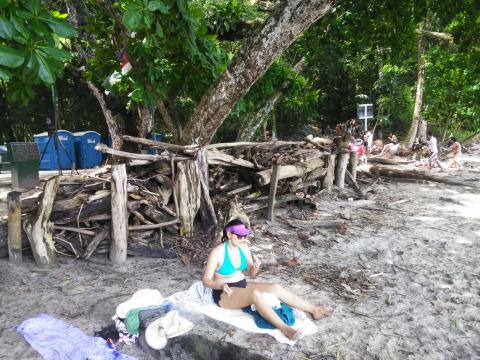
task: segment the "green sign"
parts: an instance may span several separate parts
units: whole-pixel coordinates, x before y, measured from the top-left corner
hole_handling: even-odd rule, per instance
[[[12,186],[15,188],[33,188],[39,183],[39,166],[40,156],[37,144],[33,142],[13,142],[8,144],[7,149],[7,157],[10,162],[10,166],[12,174]]]

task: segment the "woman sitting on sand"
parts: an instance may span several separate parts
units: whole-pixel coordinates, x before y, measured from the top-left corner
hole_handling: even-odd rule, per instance
[[[240,220],[234,219],[224,227],[222,243],[214,248],[211,252],[207,262],[203,278],[204,286],[211,288],[214,302],[221,307],[228,309],[240,309],[254,304],[259,313],[269,322],[284,333],[290,339],[298,339],[301,334],[296,330],[286,325],[265,300],[264,293],[273,293],[283,302],[290,306],[310,313],[315,320],[329,314],[329,311],[321,307],[311,304],[286,290],[274,283],[245,282],[244,270],[252,279],[258,274],[261,263],[256,257],[252,255],[249,248],[244,239],[250,232]]]

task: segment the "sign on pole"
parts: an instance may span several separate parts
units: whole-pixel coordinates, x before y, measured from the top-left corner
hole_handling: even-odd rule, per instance
[[[373,104],[358,104],[357,107],[357,119],[359,120],[363,120],[364,122],[364,131],[368,131],[368,120],[374,119],[373,118]]]

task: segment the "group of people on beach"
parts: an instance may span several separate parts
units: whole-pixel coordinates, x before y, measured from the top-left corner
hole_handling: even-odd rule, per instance
[[[374,134],[370,130],[363,132],[359,123],[354,119],[338,124],[335,129],[335,135],[339,136],[342,135],[347,136],[350,140],[348,146],[349,152],[358,152],[358,157],[361,163],[366,163],[366,155],[379,152],[377,156],[391,159],[399,154],[401,150],[401,145],[396,134],[392,132],[388,136],[388,142],[384,146],[380,140],[374,140]],[[415,163],[416,166],[421,166],[429,169],[436,168],[442,169],[446,167],[439,161],[439,149],[437,139],[430,130],[427,135],[427,143],[419,143],[418,139],[413,146],[413,152],[417,154],[419,159]],[[452,159],[447,167],[458,169],[462,167],[460,159],[462,154],[462,146],[454,136],[450,136],[444,149],[445,154],[452,154]],[[427,158],[424,162],[420,160],[421,149],[427,149]]]

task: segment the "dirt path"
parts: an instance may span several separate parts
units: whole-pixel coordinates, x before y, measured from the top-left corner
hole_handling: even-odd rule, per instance
[[[317,322],[319,333],[303,339],[293,348],[280,346],[270,337],[235,336],[227,340],[242,346],[248,346],[256,353],[271,357],[286,359],[480,359],[480,194],[467,188],[428,183],[382,181],[378,183],[375,203],[348,210],[348,202],[319,201],[316,211],[291,206],[280,211],[279,222],[274,227],[261,220],[254,220],[253,249],[266,265],[259,277],[259,281],[275,281],[317,303],[333,306],[336,310],[331,317]],[[145,287],[158,288],[165,296],[184,289],[201,276],[200,266],[185,266],[175,260],[131,259],[123,269],[114,268],[101,259],[95,259],[95,263],[63,259],[60,267],[46,271],[39,270],[30,262],[15,267],[2,258],[0,267],[0,359],[34,359],[39,358],[13,329],[20,322],[43,311],[79,327],[89,335],[108,324],[116,306],[137,290]],[[293,229],[283,219],[316,219],[326,215],[349,218],[347,228],[339,232],[334,229]],[[298,263],[292,266],[270,265],[276,259],[298,257]],[[125,352],[146,360],[138,346],[120,348]]]

